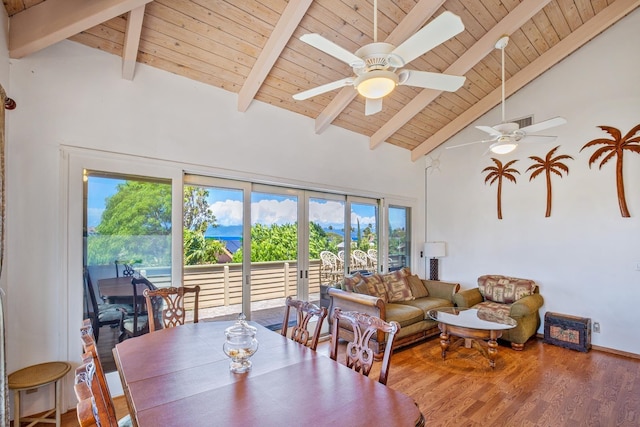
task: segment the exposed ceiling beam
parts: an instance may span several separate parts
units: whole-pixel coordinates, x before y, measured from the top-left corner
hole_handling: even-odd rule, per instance
[[[139,45],[145,8],[145,5],[144,5],[130,11],[128,16],[122,57],[123,61],[122,71],[124,79],[133,80]]]
[[[524,0],[452,64],[443,72],[447,74],[464,75],[493,50],[498,39],[505,34],[510,35],[542,9],[551,0]],[[374,148],[386,140],[438,97],[443,92],[431,89],[423,89],[420,93],[370,137],[370,148]]]
[[[38,51],[108,20],[128,12],[152,1],[153,0],[104,0],[98,1],[76,0],[48,0],[16,14],[10,18],[9,31],[9,58],[20,58]]]
[[[421,28],[424,24],[442,5],[447,0],[440,0],[436,2],[432,0],[420,0],[388,36],[385,42],[396,46],[407,39]],[[315,121],[315,132],[318,134],[324,131],[335,119],[353,100],[358,95],[353,87],[344,87],[333,99],[318,116]]]
[[[300,0],[298,1],[290,1],[286,7],[267,42],[262,50],[238,94],[238,111],[245,112],[248,108],[262,84],[277,60],[311,4],[313,0]]]
[[[618,0],[596,15],[536,59],[528,66],[513,76],[505,84],[505,95],[508,96],[516,92],[550,68],[561,61],[575,51],[628,14],[640,5],[640,0]],[[501,90],[500,86],[441,129],[419,146],[412,150],[411,155],[412,160],[416,161],[444,142],[501,102]]]

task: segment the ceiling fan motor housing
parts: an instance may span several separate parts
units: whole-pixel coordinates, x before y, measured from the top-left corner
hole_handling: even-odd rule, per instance
[[[388,43],[378,42],[368,44],[362,47],[355,52],[355,55],[361,58],[365,63],[365,67],[354,67],[353,69],[357,76],[373,70],[387,70],[391,68],[392,72],[396,68],[391,65],[388,60],[389,56],[396,47]]]

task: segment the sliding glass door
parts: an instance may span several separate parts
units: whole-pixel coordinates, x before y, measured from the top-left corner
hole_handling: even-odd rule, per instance
[[[251,253],[250,286],[251,318],[272,329],[279,329],[283,321],[285,301],[286,297],[298,298],[301,293],[305,293],[304,284],[305,269],[299,264],[300,254],[299,240],[301,235],[300,226],[300,216],[302,199],[297,190],[261,185],[253,185],[251,196]]]
[[[184,284],[201,286],[200,318],[235,319],[241,312],[248,318],[273,329],[279,329],[283,320],[285,299],[289,297],[320,303],[320,284],[329,285],[339,283],[347,273],[352,271],[373,272],[377,270],[378,220],[379,201],[373,199],[357,198],[267,185],[186,175],[184,190],[185,203],[184,208]]]

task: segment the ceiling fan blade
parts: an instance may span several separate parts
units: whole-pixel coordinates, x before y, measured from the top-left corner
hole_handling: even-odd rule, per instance
[[[494,142],[498,139],[496,138],[491,138],[493,139],[489,139],[474,141],[470,142],[456,145],[454,146],[450,146],[444,148],[448,149],[457,148],[480,143]]]
[[[528,143],[533,142],[552,142],[557,139],[557,136],[541,135],[525,135],[520,141]]]
[[[457,76],[445,74],[422,71],[410,70],[404,70],[399,73],[399,80],[401,85],[407,85],[425,88],[454,92],[462,86],[466,79],[464,76]]]
[[[375,99],[366,98],[365,105],[365,115],[367,116],[375,114],[381,111],[382,111],[382,106],[383,98],[379,98]]]
[[[353,84],[353,80],[352,76],[347,78],[343,79],[329,83],[298,93],[294,94],[293,97],[296,100],[304,100],[309,98],[315,96],[346,86]]]
[[[561,125],[567,123],[566,119],[562,117],[556,117],[551,119],[527,126],[520,130],[528,134],[533,133]]]
[[[478,129],[490,134],[490,135],[495,136],[501,136],[502,134],[501,132],[489,126],[485,126],[481,125],[482,126],[474,126]]]
[[[464,25],[460,17],[447,10],[425,26],[394,49],[389,56],[390,63],[395,67],[401,67],[449,39],[458,34],[464,30]]]
[[[311,34],[306,34],[300,37],[300,40],[344,62],[353,67],[364,67],[364,61],[352,53],[322,36],[316,33],[309,33]]]

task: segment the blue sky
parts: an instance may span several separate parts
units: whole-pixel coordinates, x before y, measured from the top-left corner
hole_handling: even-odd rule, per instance
[[[293,223],[297,220],[297,202],[296,197],[261,193],[252,193],[252,222],[267,225]],[[241,190],[223,189],[210,190],[208,200],[219,226],[242,225],[242,194]],[[106,197],[115,194],[117,185],[125,180],[97,177],[90,177],[88,184],[88,227],[98,226],[105,204]],[[345,202],[312,198],[310,202],[309,212],[310,220],[318,223],[324,227],[331,225],[335,228],[342,229]],[[373,223],[375,229],[375,207],[371,205],[352,204],[351,220],[354,227],[359,218],[361,228]],[[391,209],[389,219],[394,229],[405,224],[404,211]]]

